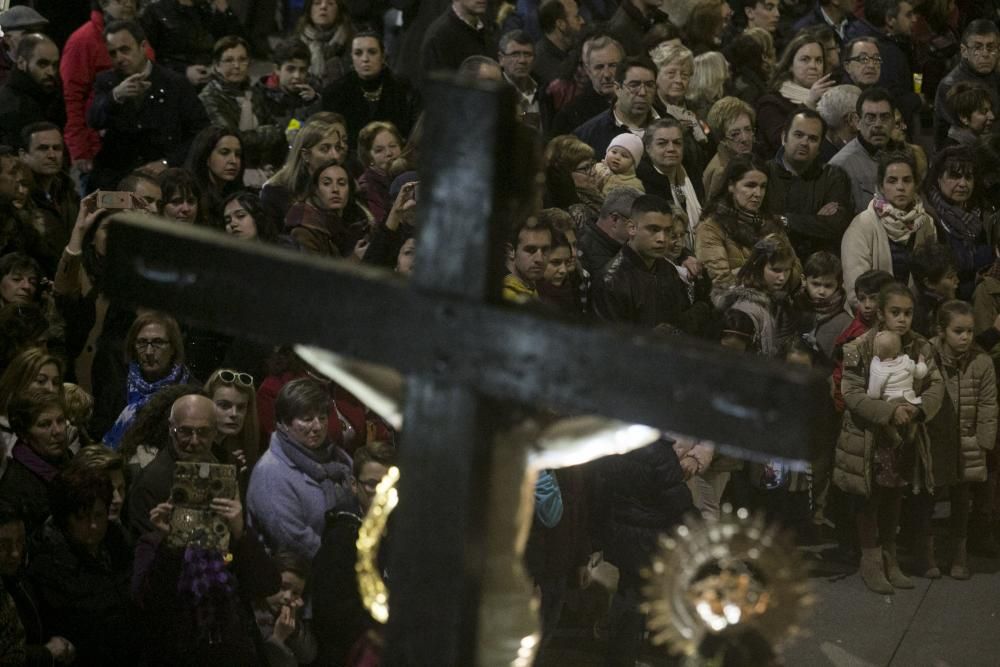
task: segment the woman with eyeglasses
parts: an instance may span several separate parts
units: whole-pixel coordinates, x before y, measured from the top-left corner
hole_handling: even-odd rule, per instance
[[[782,131],[796,108],[803,106],[815,109],[819,100],[827,90],[837,84],[831,74],[825,74],[825,52],[823,44],[810,32],[803,32],[789,42],[776,66],[770,82],[770,92],[759,99],[756,106],[758,114],[757,155],[766,160],[774,158],[782,145]]]
[[[179,326],[173,317],[161,312],[149,311],[137,316],[126,336],[125,355],[128,368],[124,382],[117,387],[119,404],[124,406],[111,428],[102,439],[104,444],[114,450],[118,449],[124,434],[131,426],[139,409],[160,389],[172,385],[190,383],[191,375],[185,364],[185,349]]]
[[[338,507],[354,508],[357,501],[352,491],[351,457],[329,439],[330,395],[326,386],[310,377],[290,381],[281,388],[275,403],[276,428],[271,437],[269,449],[262,456],[253,470],[247,495],[247,507],[253,523],[261,533],[271,551],[290,551],[311,560],[319,549],[327,512]]]
[[[214,456],[222,463],[236,464],[242,480],[256,463],[260,455],[257,417],[256,394],[253,377],[247,373],[228,369],[219,369],[210,376],[205,385],[205,392],[215,405],[216,413],[216,439],[212,448]]]
[[[718,142],[716,153],[708,164],[703,173],[702,178],[706,199],[710,201],[719,194],[724,186],[725,170],[731,160],[739,155],[749,155],[753,149],[756,114],[750,105],[739,98],[727,96],[713,104],[707,115],[707,122]]]
[[[200,92],[199,97],[206,109],[211,125],[240,134],[246,171],[239,170],[239,184],[259,188],[273,173],[275,168],[283,163],[288,149],[284,125],[272,115],[262,88],[251,85],[249,68],[251,60],[247,42],[240,37],[228,36],[217,41],[213,50],[213,77]]]
[[[572,205],[581,205],[593,215],[597,215],[603,203],[603,197],[598,189],[595,171],[595,156],[594,149],[573,135],[562,135],[552,138],[545,147],[544,156],[547,167],[546,176],[546,206],[568,209]]]

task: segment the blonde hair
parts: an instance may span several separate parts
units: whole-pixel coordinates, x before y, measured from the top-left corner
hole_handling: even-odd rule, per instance
[[[686,95],[687,100],[693,104],[712,104],[723,96],[725,84],[729,77],[729,64],[720,52],[712,51],[701,54],[693,59],[693,71]]]
[[[94,398],[85,390],[76,383],[63,383],[63,388],[66,406],[66,416],[69,421],[78,426],[86,424],[90,419],[92,415],[94,403]]]
[[[693,69],[694,65],[694,60],[692,52],[687,47],[682,44],[672,43],[665,43],[658,46],[650,52],[651,58],[656,66],[658,71],[670,64],[679,63],[683,66],[685,64]]]
[[[708,112],[706,120],[712,132],[719,138],[724,138],[727,128],[741,116],[748,116],[752,125],[756,123],[756,116],[754,108],[742,100],[732,96],[726,96],[715,102]]]
[[[547,164],[573,171],[582,161],[594,159],[594,149],[573,135],[559,135],[550,140],[545,148],[544,155]]]
[[[303,156],[304,152],[310,150],[324,139],[339,132],[340,138],[346,140],[346,123],[340,114],[318,114],[313,117],[297,132],[284,164],[278,172],[268,180],[267,184],[287,189],[294,200],[300,198],[307,192],[310,181],[310,175],[307,162]]]

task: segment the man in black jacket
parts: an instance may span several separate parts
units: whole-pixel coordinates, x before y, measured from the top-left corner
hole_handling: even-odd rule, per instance
[[[603,275],[593,286],[593,308],[598,319],[610,322],[623,322],[664,331],[679,330],[694,335],[703,331],[712,315],[712,307],[706,294],[697,295],[692,305],[687,301],[685,286],[676,269],[664,256],[667,249],[667,237],[673,223],[672,209],[667,201],[654,195],[643,195],[634,201],[628,226],[629,240],[606,268]]]
[[[184,77],[148,60],[146,54],[146,39],[142,28],[136,22],[113,22],[105,28],[105,38],[114,69],[101,73],[96,79],[94,101],[87,114],[88,124],[95,129],[104,131],[102,147],[95,159],[91,185],[97,188],[114,189],[116,183],[129,172],[151,163],[179,166],[184,164],[191,142],[198,131],[210,124],[206,112],[193,87]]]
[[[577,249],[580,261],[584,268],[594,279],[598,278],[606,266],[621,250],[628,238],[628,227],[633,203],[642,193],[638,190],[628,187],[619,187],[609,191],[596,221],[585,220],[578,238]]]
[[[486,17],[487,7],[487,0],[453,0],[452,5],[429,26],[421,47],[420,58],[420,68],[423,76],[435,71],[456,71],[461,63],[470,56],[478,55],[492,57],[496,54],[497,42],[495,32]]]
[[[15,54],[15,68],[11,72],[6,83],[0,90],[0,141],[9,146],[18,145],[20,132],[26,126],[34,122],[48,121],[62,128],[66,122],[65,107],[60,85],[59,70],[59,51],[54,42],[42,34],[30,34],[22,37]]]
[[[591,83],[586,90],[563,108],[556,114],[550,132],[551,136],[572,133],[576,128],[603,111],[607,111],[613,102],[615,89],[615,75],[619,64],[625,57],[624,49],[617,41],[606,35],[599,35],[585,41],[582,50],[582,60]]]
[[[768,163],[768,207],[771,214],[787,217],[789,236],[797,255],[803,263],[813,253],[823,249],[839,256],[841,239],[854,216],[854,207],[851,203],[851,185],[847,174],[840,167],[821,163],[818,158],[821,142],[826,130],[826,124],[817,111],[803,109],[791,117],[782,138],[782,151]]]
[[[210,2],[196,2],[192,0],[158,0],[146,3],[140,17],[141,24],[154,48],[158,64],[186,77],[191,84],[198,86],[204,85],[210,78],[213,46],[217,40],[229,35],[242,36],[243,30],[238,18],[229,6],[228,0],[214,0]]]

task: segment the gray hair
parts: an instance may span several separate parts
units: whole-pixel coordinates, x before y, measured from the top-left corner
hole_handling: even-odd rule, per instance
[[[826,91],[819,101],[816,109],[828,127],[834,130],[842,128],[845,124],[845,117],[849,114],[855,112],[857,101],[862,91],[855,85],[846,84],[833,87]]]
[[[611,189],[607,194],[603,205],[599,214],[600,219],[606,218],[616,213],[622,216],[626,217],[630,216],[633,203],[643,193],[632,187],[623,186]]]
[[[589,66],[590,54],[596,50],[600,50],[612,45],[616,47],[623,58],[625,57],[625,51],[620,42],[607,35],[599,35],[584,42],[582,49],[582,61],[584,65]]]

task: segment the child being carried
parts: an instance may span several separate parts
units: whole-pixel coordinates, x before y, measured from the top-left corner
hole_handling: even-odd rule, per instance
[[[914,381],[927,377],[928,369],[922,354],[915,363],[907,354],[901,353],[902,347],[901,337],[892,331],[881,331],[875,336],[873,357],[869,375],[868,396],[896,404],[905,403],[912,405],[919,405],[923,402],[913,389]],[[884,433],[893,447],[912,440],[916,425],[913,421],[908,424],[897,427],[890,424],[884,427]]]

